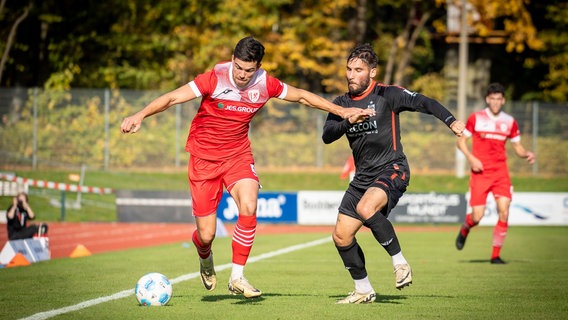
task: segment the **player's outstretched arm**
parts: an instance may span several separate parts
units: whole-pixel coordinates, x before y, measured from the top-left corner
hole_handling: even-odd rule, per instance
[[[124,119],[121,125],[121,133],[135,133],[140,129],[142,122],[145,118],[166,110],[174,105],[186,102],[196,98],[196,96],[192,89],[188,85],[184,85],[155,99],[138,112]]]
[[[517,156],[521,158],[525,158],[530,164],[534,164],[535,160],[535,156],[533,152],[526,150],[520,142],[511,143],[511,144]]]
[[[344,108],[333,103],[322,97],[305,90],[288,85],[287,96],[283,99],[290,102],[297,102],[308,106],[314,108],[329,112],[341,117],[343,119],[347,119],[351,118],[350,121],[355,122],[364,120],[370,116],[374,115],[375,111],[371,109],[348,108]]]

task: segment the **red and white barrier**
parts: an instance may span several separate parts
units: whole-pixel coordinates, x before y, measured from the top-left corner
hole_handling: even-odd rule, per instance
[[[114,193],[114,190],[111,188],[105,188],[86,186],[82,186],[75,184],[71,184],[40,180],[31,179],[20,177],[14,175],[8,174],[4,174],[0,173],[0,179],[20,183],[27,184],[28,186],[42,188],[53,189],[63,191],[78,192],[85,193],[108,194]]]

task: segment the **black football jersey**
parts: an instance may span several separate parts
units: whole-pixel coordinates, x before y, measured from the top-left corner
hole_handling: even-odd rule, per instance
[[[334,103],[344,107],[357,108],[374,108],[377,114],[364,122],[352,124],[336,115],[329,113],[325,123],[322,137],[326,145],[340,138],[345,134],[349,142],[355,161],[356,173],[353,183],[356,185],[369,186],[385,167],[397,163],[408,167],[400,137],[399,114],[404,111],[420,112],[433,115],[442,121],[448,126],[455,120],[454,116],[444,107],[436,101],[423,95],[398,86],[386,85],[373,82],[370,90],[360,96],[352,97],[347,93],[334,99]]]

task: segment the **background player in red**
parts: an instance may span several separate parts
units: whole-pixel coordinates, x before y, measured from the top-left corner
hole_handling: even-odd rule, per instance
[[[157,98],[137,113],[122,120],[121,129],[123,133],[134,133],[138,131],[144,118],[163,111],[174,105],[202,97],[198,112],[192,121],[185,149],[190,153],[188,172],[193,208],[197,228],[193,234],[192,238],[200,258],[200,270],[202,282],[208,291],[216,288],[216,276],[211,248],[216,232],[216,213],[224,186],[234,199],[238,207],[239,214],[232,238],[232,259],[233,265],[228,287],[230,294],[242,294],[248,298],[261,296],[261,291],[250,285],[243,275],[243,270],[251,250],[256,232],[256,214],[258,193],[260,185],[256,172],[248,135],[250,121],[269,99],[276,97],[291,102],[297,102],[335,114],[343,118],[349,118],[362,121],[375,112],[360,110],[356,112],[352,109],[340,107],[321,97],[307,91],[288,85],[269,75],[261,68],[261,62],[264,55],[264,46],[250,35],[240,40],[235,47],[231,61],[218,63],[213,69],[197,76],[194,80],[179,88]]]
[[[487,107],[483,110],[472,113],[467,121],[464,135],[458,139],[457,146],[463,153],[471,165],[470,188],[470,206],[472,211],[466,215],[465,221],[460,230],[456,239],[456,246],[459,251],[464,247],[467,236],[471,228],[478,224],[484,215],[488,193],[492,192],[495,198],[499,217],[493,233],[493,249],[490,262],[494,264],[502,264],[506,263],[500,257],[500,252],[506,236],[508,228],[509,207],[512,197],[512,186],[508,171],[505,145],[508,138],[516,155],[527,160],[530,164],[534,163],[535,157],[533,153],[525,149],[520,142],[521,138],[517,123],[513,117],[501,111],[506,101],[504,87],[498,83],[491,83],[487,89],[485,99]],[[467,140],[470,136],[472,140],[471,153],[467,145]]]
[[[410,179],[410,171],[401,141],[400,132],[399,114],[405,111],[411,111],[431,114],[446,124],[458,137],[464,129],[464,123],[458,120],[443,106],[438,102],[421,94],[396,86],[381,84],[373,80],[377,73],[378,58],[370,44],[361,44],[352,49],[347,59],[346,76],[349,92],[336,98],[333,103],[359,110],[371,109],[377,111],[375,115],[362,122],[357,119],[343,119],[333,114],[329,114],[326,120],[322,137],[324,143],[329,144],[345,135],[352,150],[356,172],[345,193],[339,207],[339,212],[333,234],[333,240],[344,265],[354,281],[355,290],[345,298],[336,302],[342,304],[372,303],[376,298],[376,294],[367,275],[364,253],[355,236],[362,226],[369,228],[377,241],[391,257],[395,275],[395,288],[400,289],[412,283],[412,271],[404,256],[393,226],[387,218],[406,190]]]

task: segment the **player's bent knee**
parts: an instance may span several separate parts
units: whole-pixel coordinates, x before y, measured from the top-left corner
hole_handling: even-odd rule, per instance
[[[208,245],[212,243],[215,238],[215,232],[212,232],[208,231],[206,232],[201,232],[199,235],[200,241],[201,241],[203,245]]]
[[[357,206],[356,210],[360,217],[361,217],[365,220],[366,220],[373,216],[377,211],[372,208],[367,207],[363,206]]]
[[[353,237],[341,235],[335,232],[332,234],[332,238],[333,240],[335,245],[341,247],[345,247],[350,245],[353,241]]]

